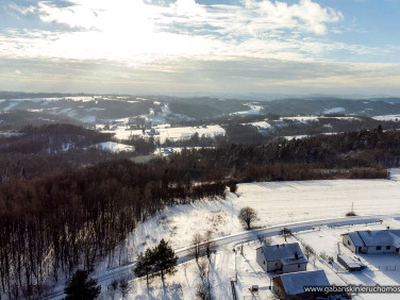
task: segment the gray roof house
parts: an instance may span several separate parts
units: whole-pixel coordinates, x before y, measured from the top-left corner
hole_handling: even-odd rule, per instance
[[[347,233],[342,235],[343,239],[342,240],[344,245],[348,248],[355,253],[399,253],[400,245],[400,230],[375,230],[373,231],[368,230],[364,231],[358,231]]]
[[[256,249],[256,259],[259,265],[267,272],[280,272],[285,273],[292,272],[305,271],[308,262],[303,253],[298,243],[290,243],[292,244],[287,244],[268,246],[263,246]]]
[[[273,283],[273,287],[272,289],[275,295],[280,299],[314,299],[319,296],[320,297],[327,297],[328,295],[323,292],[306,292],[303,287],[326,287],[330,286],[329,280],[328,280],[324,271],[322,270],[315,270],[317,271],[296,272],[294,273],[284,274],[276,276],[272,279]]]

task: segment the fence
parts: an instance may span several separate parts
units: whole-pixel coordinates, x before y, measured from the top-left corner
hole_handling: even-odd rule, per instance
[[[399,270],[400,272],[400,265],[391,265],[387,266],[378,266],[378,270],[383,271],[395,271]]]

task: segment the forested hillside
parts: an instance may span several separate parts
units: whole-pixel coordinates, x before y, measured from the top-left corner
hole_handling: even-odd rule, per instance
[[[233,178],[240,182],[247,181],[292,180],[325,179],[330,178],[383,178],[388,176],[383,168],[398,167],[400,154],[400,132],[396,131],[383,132],[381,126],[374,130],[368,130],[332,135],[319,135],[306,138],[289,140],[281,139],[266,145],[239,145],[233,144],[213,149],[187,150],[172,158],[177,165],[185,163],[188,168],[196,173],[196,169],[203,168],[215,168],[219,170],[223,170]]]
[[[153,214],[167,205],[223,194],[227,183],[216,181],[211,183],[195,184],[180,168],[161,160],[147,165],[141,165],[125,160],[101,164],[93,167],[84,168],[74,171],[66,171],[58,175],[30,180],[13,180],[0,184],[0,265],[1,289],[13,299],[19,294],[25,297],[42,292],[45,288],[44,284],[50,277],[54,280],[70,275],[78,265],[87,270],[92,270],[98,260],[105,257],[135,228],[135,224]]]
[[[22,178],[27,179],[45,175],[60,171],[70,167],[74,168],[84,165],[92,165],[107,160],[125,157],[124,153],[118,154],[114,154],[94,148],[89,147],[95,144],[111,140],[112,135],[89,130],[82,127],[70,124],[60,124],[47,124],[38,126],[28,125],[8,134],[0,135],[0,181],[7,181],[13,178]]]

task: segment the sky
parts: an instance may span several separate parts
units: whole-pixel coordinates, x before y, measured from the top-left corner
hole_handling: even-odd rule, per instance
[[[337,94],[388,95],[400,97],[400,0],[72,0],[66,1],[0,0],[0,90],[35,92],[70,92],[136,94],[159,94],[190,93],[195,94],[230,93]]]

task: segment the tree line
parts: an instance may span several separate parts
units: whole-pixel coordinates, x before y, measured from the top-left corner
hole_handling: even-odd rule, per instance
[[[381,127],[372,130],[366,130],[333,135],[319,135],[306,138],[288,140],[284,139],[278,139],[265,145],[243,145],[231,144],[213,148],[209,148],[185,150],[171,157],[171,162],[177,165],[184,165],[188,172],[198,173],[199,170],[215,168],[214,174],[229,174],[231,179],[240,182],[282,180],[299,180],[345,178],[387,178],[388,174],[385,168],[400,167],[400,131],[383,131]]]

